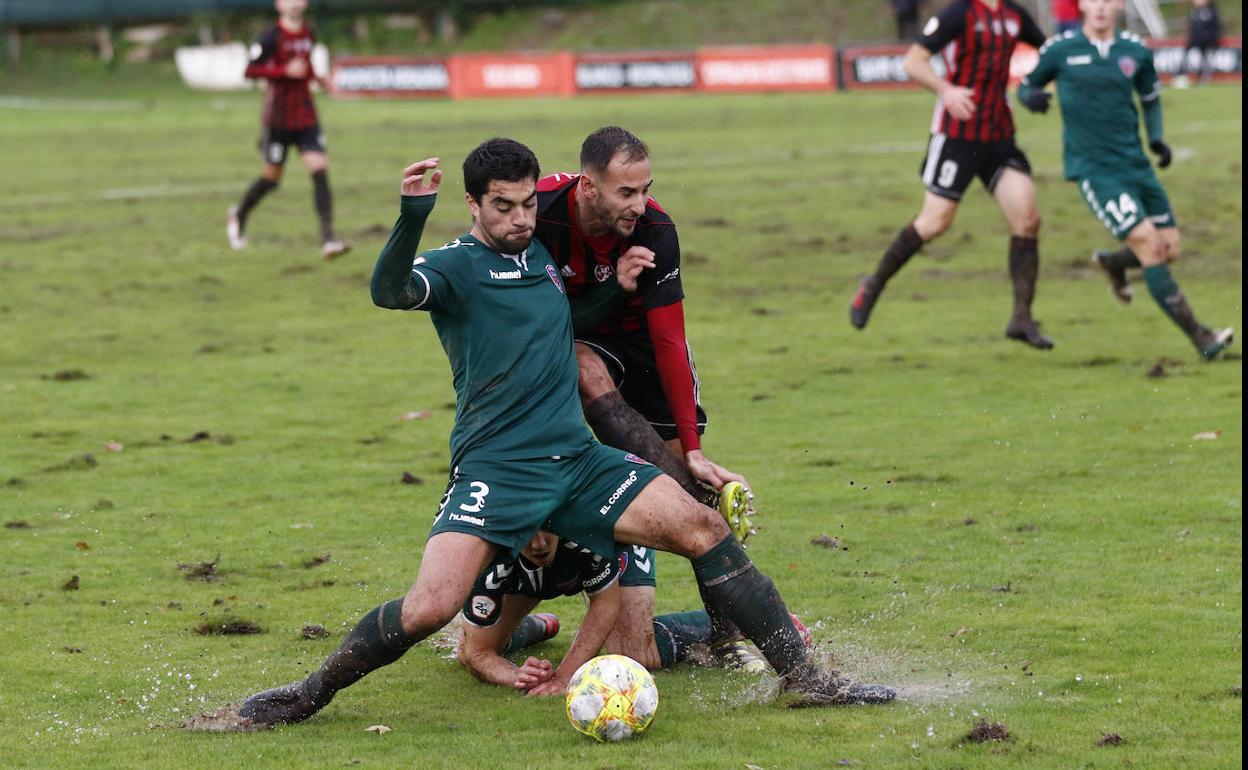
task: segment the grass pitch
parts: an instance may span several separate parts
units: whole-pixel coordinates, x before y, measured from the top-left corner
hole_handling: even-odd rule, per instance
[[[1038,316],[1059,347],[1038,353],[1001,337],[1009,308],[1005,225],[982,191],[969,194],[955,227],[894,280],[865,333],[849,328],[845,311],[856,281],[920,204],[918,172],[932,99],[920,94],[620,98],[513,102],[322,102],[340,230],[357,251],[331,265],[319,261],[310,183],[298,163],[252,218],[250,251],[227,250],[223,214],[256,174],[257,95],[199,95],[137,85],[97,100],[7,100],[0,109],[5,185],[0,195],[0,716],[0,754],[6,767],[831,767],[1239,767],[1242,751],[1242,378],[1240,357],[1205,365],[1141,289],[1133,307],[1118,307],[1086,257],[1111,241],[1060,174],[1058,117],[1020,116],[1020,140],[1036,166],[1043,225]],[[447,365],[427,318],[372,308],[366,281],[395,215],[400,170],[407,162],[437,153],[450,171],[425,243],[435,245],[467,228],[457,164],[477,141],[503,133],[531,144],[549,171],[572,169],[582,136],[607,122],[629,126],[652,145],[658,198],[681,226],[689,332],[711,421],[706,451],[755,483],[765,530],[749,548],[832,659],[857,676],[898,684],[905,697],[893,707],[789,712],[768,703],[775,682],[689,667],[658,675],[660,713],[649,735],[625,745],[596,746],[571,731],[558,700],[530,701],[478,683],[427,644],[345,692],[309,723],[256,735],[184,733],[179,720],[300,676],[328,653],[363,612],[409,587],[446,476],[453,396]],[[1241,89],[1216,87],[1165,94],[1167,127],[1178,161],[1162,174],[1185,232],[1186,257],[1175,273],[1202,319],[1242,327]],[[687,566],[662,559],[659,611],[692,608],[698,600]],[[578,598],[553,603],[567,630],[541,652],[557,659],[583,611]],[[963,741],[979,719],[1004,725],[1010,741]],[[252,636],[196,633],[244,621],[263,631]],[[303,639],[305,624],[325,625],[329,638]]]

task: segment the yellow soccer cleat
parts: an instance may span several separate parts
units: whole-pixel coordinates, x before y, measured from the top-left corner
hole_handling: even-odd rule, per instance
[[[752,521],[755,511],[753,507],[753,493],[743,484],[736,481],[730,481],[725,484],[721,490],[717,507],[718,511],[723,515],[736,539],[744,544],[748,537],[758,532]]]

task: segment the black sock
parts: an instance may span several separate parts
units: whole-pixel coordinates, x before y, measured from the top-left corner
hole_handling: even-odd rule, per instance
[[[731,534],[706,553],[691,560],[699,587],[713,624],[717,614],[727,616],[756,645],[776,671],[783,676],[806,661],[807,654],[804,642],[773,582],[752,564],[742,548]]]
[[[402,599],[395,599],[375,608],[363,617],[337,650],[328,657],[319,669],[308,676],[303,682],[304,693],[320,708],[330,701],[336,692],[354,683],[371,671],[396,661],[412,646],[423,638],[410,636],[402,629],[401,618]]]
[[[500,655],[505,655],[525,648],[548,639],[554,635],[546,619],[536,614],[531,614],[524,617],[517,626],[504,646],[499,652]],[[554,632],[557,633],[558,627],[557,622],[554,627]]]
[[[910,223],[898,233],[895,239],[886,250],[877,267],[874,276],[881,287],[897,272],[903,267],[906,263],[923,245],[924,241],[914,228],[913,223]]]
[[[334,234],[332,224],[332,195],[329,186],[326,168],[312,173],[312,177],[314,189],[314,202],[320,223],[322,243],[334,240]]]
[[[256,179],[245,193],[238,205],[236,214],[239,222],[240,231],[244,229],[250,212],[260,201],[263,197],[277,187],[278,183],[261,176]]]
[[[1105,253],[1101,261],[1106,266],[1119,269],[1137,268],[1142,266],[1138,258],[1130,248],[1125,247],[1117,251]]]
[[[652,620],[656,645],[662,668],[669,668],[685,660],[690,650],[695,644],[708,642],[711,631],[711,623],[709,615],[704,611],[689,611],[681,613],[671,613],[656,617]]]
[[[1014,303],[1011,324],[1031,322],[1031,307],[1034,299],[1038,274],[1038,253],[1037,238],[1012,235],[1009,247],[1009,268],[1013,286],[1013,297]]]
[[[690,473],[680,458],[675,456],[650,424],[642,415],[626,403],[619,391],[612,391],[596,399],[584,408],[585,417],[598,439],[604,444],[635,454],[652,463],[672,478],[694,498],[706,505],[713,501],[714,492],[698,482]]]

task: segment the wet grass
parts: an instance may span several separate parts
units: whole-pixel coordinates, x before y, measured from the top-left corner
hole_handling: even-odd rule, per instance
[[[6,183],[0,194],[0,674],[0,755],[9,767],[368,766],[519,767],[902,767],[1238,766],[1241,750],[1242,375],[1240,358],[1204,365],[1144,295],[1122,309],[1080,260],[1109,240],[1059,173],[1057,119],[1020,116],[1023,143],[1037,169],[1044,225],[1038,314],[1059,348],[1038,354],[1001,337],[1009,302],[1003,225],[982,192],[971,192],[952,233],[895,280],[866,332],[852,331],[844,315],[854,284],[919,204],[917,173],[931,100],[921,95],[674,97],[533,102],[323,103],[340,227],[357,252],[328,266],[318,259],[309,181],[297,165],[254,217],[249,252],[229,252],[222,231],[224,211],[256,173],[254,95],[198,96],[158,88],[104,110],[95,102],[0,111]],[[651,734],[627,746],[592,746],[567,727],[558,701],[531,702],[482,686],[426,645],[345,693],[309,724],[255,735],[185,734],[180,719],[294,678],[318,663],[362,613],[407,589],[445,479],[453,394],[444,357],[427,319],[371,308],[366,279],[394,215],[399,171],[407,161],[438,153],[452,172],[430,226],[431,245],[467,227],[454,168],[471,145],[501,133],[530,142],[549,171],[571,169],[583,134],[613,121],[634,128],[654,150],[657,197],[681,224],[689,332],[712,422],[706,450],[755,482],[765,528],[750,551],[812,628],[823,654],[855,674],[900,684],[905,700],[887,709],[787,712],[767,702],[773,685],[698,668],[658,675],[663,704]],[[1238,87],[1166,93],[1167,127],[1180,159],[1163,176],[1185,230],[1188,257],[1175,271],[1198,313],[1220,324],[1242,325],[1241,97]],[[659,610],[688,609],[698,600],[687,567],[663,559]],[[978,724],[1008,725],[1009,741],[966,741]],[[569,631],[583,612],[579,598],[555,603]],[[567,635],[543,651],[560,655]]]

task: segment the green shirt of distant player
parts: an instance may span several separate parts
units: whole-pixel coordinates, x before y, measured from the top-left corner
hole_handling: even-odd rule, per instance
[[[581,455],[592,443],[577,393],[577,367],[573,345],[571,316],[559,272],[546,248],[535,239],[519,254],[506,254],[484,245],[469,232],[441,247],[424,252],[411,264],[411,280],[425,287],[424,300],[409,309],[428,311],[451,365],[457,402],[456,421],[450,439],[453,468],[468,459],[504,460]],[[436,195],[402,197],[399,221],[381,259],[413,253]]]
[[[1151,51],[1133,33],[1121,32],[1104,41],[1092,41],[1080,29],[1049,40],[1041,49],[1037,67],[1022,81],[1021,94],[1025,95],[1028,89],[1041,89],[1056,79],[1063,124],[1064,173],[1068,181],[1108,174],[1142,172],[1151,176],[1151,166],[1142,148],[1139,135],[1139,117],[1135,104],[1136,93],[1143,104],[1149,140],[1161,140],[1160,89]]]

